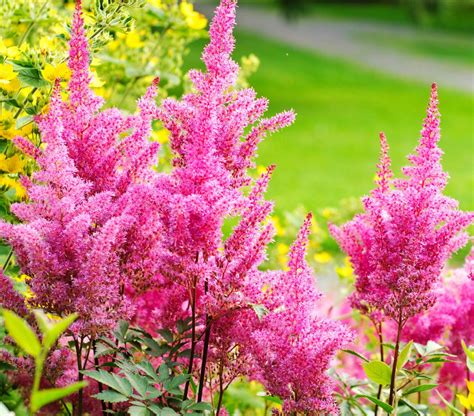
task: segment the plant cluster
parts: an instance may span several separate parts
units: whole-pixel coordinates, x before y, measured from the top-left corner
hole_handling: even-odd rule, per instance
[[[43,81],[51,74],[46,109],[31,111],[36,126],[30,131],[11,130],[7,145],[18,150],[3,163],[31,159],[28,172],[19,179],[25,198],[14,203],[0,226],[0,236],[13,248],[0,275],[0,306],[2,310],[0,398],[4,407],[19,414],[106,415],[225,415],[241,406],[231,395],[259,390],[263,399],[244,403],[241,407],[275,415],[394,414],[427,414],[444,406],[457,415],[474,407],[471,376],[474,359],[474,333],[470,324],[474,311],[473,254],[468,257],[464,270],[445,271],[449,256],[469,241],[465,231],[474,219],[474,214],[459,211],[457,202],[443,195],[448,175],[442,170],[437,89],[434,84],[419,144],[401,178],[394,180],[384,134],[375,190],[359,204],[349,201],[338,210],[322,210],[321,217],[339,224],[328,228],[349,258],[337,271],[350,295],[342,305],[323,297],[306,257],[308,249],[319,273],[332,273],[334,247],[327,232],[314,222],[311,214],[288,215],[284,222],[271,214],[274,205],[264,197],[275,166],[258,169],[255,162],[258,145],[268,135],[292,124],[296,115],[290,110],[264,119],[269,102],[249,87],[246,78],[257,65],[255,58],[246,58],[243,71],[233,59],[236,0],[221,0],[210,28],[210,41],[202,55],[205,71],[190,70],[188,91],[180,98],[166,98],[158,90],[160,74],[167,89],[181,78],[179,69],[186,43],[205,26],[205,20],[187,1],[113,2],[99,0],[92,5],[96,22],[88,26],[81,2],[77,1],[71,28],[68,60],[51,67],[24,67],[7,56],[4,66],[6,85],[29,74]],[[149,83],[133,114],[103,104],[116,104],[112,95],[97,91],[90,50],[97,48],[108,76],[123,80],[120,104],[125,107],[133,89]],[[20,43],[33,37],[32,30],[47,30],[42,13],[49,8],[47,0],[41,7],[31,5],[32,19]],[[169,140],[169,165],[159,166],[160,143],[152,139],[158,128]],[[136,6],[145,12],[142,20],[131,18]],[[171,54],[169,64],[152,58]],[[14,47],[6,45],[2,53],[16,54]],[[133,63],[133,49],[145,60]],[[29,86],[31,97],[44,86]],[[28,109],[20,105],[14,119]],[[5,105],[16,107],[9,97]],[[4,3],[15,11],[15,3]]]

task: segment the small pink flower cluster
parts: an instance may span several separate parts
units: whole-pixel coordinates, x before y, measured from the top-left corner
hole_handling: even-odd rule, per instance
[[[431,307],[436,302],[436,289],[445,263],[452,253],[467,243],[467,235],[463,230],[474,220],[474,214],[458,211],[458,202],[443,195],[448,176],[442,169],[440,161],[442,153],[437,144],[440,137],[437,89],[433,83],[431,98],[417,151],[408,157],[411,164],[403,169],[406,178],[393,180],[385,135],[381,134],[382,154],[378,172],[377,188],[363,200],[365,212],[341,227],[331,226],[331,232],[344,250],[350,257],[356,276],[355,291],[351,298],[353,306],[377,320],[388,317],[403,325],[408,319]]]

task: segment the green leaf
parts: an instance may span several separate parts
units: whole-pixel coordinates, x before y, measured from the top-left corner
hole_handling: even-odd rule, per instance
[[[390,384],[391,380],[391,368],[385,363],[381,361],[375,360],[376,361],[371,361],[367,363],[362,364],[366,375],[369,379],[377,384],[386,385]]]
[[[111,388],[126,396],[130,396],[133,391],[132,387],[129,382],[125,379],[114,373],[105,371],[100,369],[101,370],[93,371],[95,370],[82,371],[83,374],[101,383],[106,385]]]
[[[461,340],[462,347],[465,353],[468,358],[474,361],[474,351],[469,348],[465,343],[464,340]]]
[[[179,414],[177,413],[172,409],[168,407],[164,407],[161,412],[161,416],[179,416]]]
[[[212,406],[208,403],[201,402],[199,403],[195,403],[185,409],[190,410],[199,410],[203,411],[207,410],[210,411],[212,410]]]
[[[436,392],[442,401],[455,415],[460,416],[464,416],[464,413],[458,409],[454,406],[442,396],[439,392],[440,391],[436,391]]]
[[[136,390],[138,394],[144,398],[146,394],[148,387],[148,380],[144,377],[146,376],[140,376],[140,375],[127,372],[124,372],[125,375],[134,389]]]
[[[174,338],[172,333],[169,329],[165,328],[166,329],[160,329],[158,332],[167,342],[172,343]]]
[[[24,68],[19,71],[18,75],[18,79],[23,83],[27,85],[32,87],[39,88],[49,86],[49,83],[42,77],[41,73],[38,69],[34,68]]]
[[[258,304],[250,304],[250,305],[256,314],[259,320],[262,320],[267,314],[268,316],[269,311],[264,305]]]
[[[105,390],[92,396],[95,398],[102,401],[111,403],[115,403],[128,401],[128,397],[124,395],[113,390]]]
[[[461,343],[464,351],[466,355],[466,364],[469,370],[469,371],[474,372],[474,350],[467,346],[463,340],[461,340]]]
[[[426,345],[425,354],[428,355],[429,355],[435,352],[436,351],[441,350],[444,348],[441,345],[433,341],[429,340],[427,344]]]
[[[87,386],[87,382],[83,381],[66,386],[62,388],[54,388],[37,391],[32,394],[31,401],[31,408],[33,412],[35,412],[44,406],[48,404],[61,399]]]
[[[423,384],[411,388],[404,392],[402,396],[406,396],[417,392],[421,392],[430,390],[437,387],[439,385],[437,384]]]
[[[149,361],[145,360],[143,360],[139,365],[138,363],[137,368],[141,370],[148,376],[154,380],[156,381],[160,381],[160,380],[153,366]]]
[[[166,363],[162,363],[159,368],[158,373],[159,371],[159,380],[162,381],[168,380],[170,376],[168,367],[167,367]]]
[[[404,348],[400,351],[397,364],[397,371],[400,371],[404,366],[408,360],[410,356],[413,344],[413,341],[410,341],[410,342],[406,344]]]
[[[49,350],[55,343],[59,338],[69,327],[77,318],[79,316],[75,313],[74,313],[61,320],[49,327],[43,339],[43,345],[45,349]]]
[[[147,416],[151,413],[149,411],[146,407],[142,406],[139,406],[135,405],[130,407],[129,406],[128,413],[129,415],[134,416]]]
[[[8,310],[3,310],[4,322],[9,334],[23,351],[32,356],[36,357],[40,354],[41,348],[40,342],[34,332],[28,324],[28,323],[13,312]]]
[[[365,398],[369,400],[383,409],[388,413],[391,414],[393,411],[394,410],[392,406],[380,400],[375,397],[368,395],[357,395],[356,398]]]
[[[353,355],[361,359],[366,362],[369,362],[369,360],[362,355],[358,353],[355,351],[347,349],[343,349],[342,351]]]

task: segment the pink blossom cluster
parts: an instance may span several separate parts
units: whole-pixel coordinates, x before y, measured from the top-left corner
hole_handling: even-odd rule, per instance
[[[252,334],[250,347],[256,360],[261,380],[270,392],[285,399],[283,408],[284,414],[293,414],[299,412],[306,415],[337,414],[338,410],[332,396],[334,383],[326,373],[335,352],[351,341],[353,334],[339,323],[322,317],[318,305],[322,294],[315,288],[313,273],[304,260],[312,216],[309,215],[290,251],[289,258],[289,270],[263,273],[262,281],[267,281],[269,295],[266,304],[271,313],[263,318],[259,326]]]
[[[159,231],[150,191],[150,165],[156,156],[156,145],[147,141],[154,110],[155,85],[151,87],[139,102],[139,115],[126,117],[114,108],[99,112],[103,101],[90,90],[89,56],[79,1],[72,27],[69,64],[72,75],[68,86],[69,100],[62,101],[59,82],[55,85],[48,114],[37,119],[43,145],[38,149],[26,139],[17,136],[15,143],[35,160],[40,168],[31,179],[22,178],[30,200],[12,205],[12,212],[21,220],[20,224],[0,223],[0,235],[12,245],[22,272],[31,277],[30,284],[34,297],[29,301],[30,305],[60,316],[78,312],[80,317],[74,326],[76,332],[85,335],[94,336],[114,326],[118,319],[130,316],[131,305],[124,295],[126,286],[141,285],[153,276]]]
[[[193,317],[197,334],[188,343],[200,357],[190,369],[197,378],[201,374],[209,392],[221,387],[241,375],[262,381],[270,392],[283,397],[285,412],[299,411],[305,414],[328,414],[336,411],[331,382],[326,371],[336,351],[352,336],[343,326],[324,317],[317,310],[320,294],[304,258],[310,223],[307,219],[293,247],[288,272],[262,272],[260,268],[274,231],[268,217],[273,205],[263,198],[274,167],[270,166],[256,181],[250,176],[258,145],[265,136],[294,122],[294,112],[284,112],[270,118],[262,118],[268,106],[267,99],[257,98],[254,89],[235,89],[239,67],[230,57],[234,46],[235,0],[221,0],[210,30],[210,42],[203,54],[206,72],[190,71],[194,91],[180,100],[166,99],[159,108],[154,104],[155,84],[139,102],[139,114],[127,117],[115,109],[99,111],[103,102],[90,91],[89,57],[79,2],[73,22],[69,64],[72,74],[66,102],[61,99],[59,83],[55,87],[49,113],[38,120],[44,146],[35,149],[26,139],[16,138],[15,143],[37,161],[39,168],[31,180],[23,179],[30,201],[14,205],[12,210],[22,222],[18,225],[0,223],[0,235],[12,245],[22,272],[31,277],[32,305],[61,316],[77,311],[80,317],[74,328],[79,335],[93,337],[110,329],[118,319],[132,319],[152,330],[175,327],[178,320]],[[147,140],[152,119],[159,119],[170,133],[170,146],[175,155],[172,173],[156,173],[151,167],[158,148]],[[231,220],[238,224],[229,232]]]
[[[416,152],[408,157],[411,164],[403,168],[404,178],[393,180],[385,135],[381,135],[382,155],[378,171],[377,187],[363,202],[365,211],[341,227],[331,226],[330,230],[342,248],[350,257],[356,276],[355,291],[351,297],[352,305],[375,319],[392,318],[402,326],[410,318],[431,307],[436,302],[436,290],[445,263],[453,253],[467,242],[467,235],[463,230],[474,220],[474,214],[459,211],[458,202],[442,194],[447,182],[447,174],[442,170],[441,163],[442,152],[438,146],[440,136],[437,88],[433,83],[431,98]]]

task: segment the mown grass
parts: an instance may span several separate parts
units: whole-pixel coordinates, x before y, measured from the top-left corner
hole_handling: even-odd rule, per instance
[[[259,164],[277,163],[277,168],[269,188],[269,197],[276,201],[278,211],[291,210],[301,204],[312,210],[335,205],[343,198],[365,195],[371,188],[378,156],[378,132],[384,130],[389,138],[396,172],[405,162],[405,156],[416,146],[431,86],[401,80],[365,69],[343,61],[325,57],[248,33],[238,32],[235,58],[254,52],[261,59],[261,68],[250,80],[259,95],[268,97],[271,102],[269,114],[292,107],[299,114],[295,124],[265,141],[260,148]],[[444,166],[452,176],[446,193],[460,200],[464,209],[474,209],[473,187],[474,183],[472,151],[474,131],[473,120],[474,99],[470,95],[445,89],[441,83],[439,87],[442,116],[442,147],[445,151]],[[196,66],[203,43],[193,44],[191,53],[187,60],[187,67]]]
[[[444,36],[440,34],[419,33],[415,36],[412,34],[401,35],[401,34],[380,33],[377,37],[371,33],[364,33],[356,34],[356,36],[365,42],[371,43],[388,48],[421,56],[438,59],[464,65],[469,65],[474,69],[474,38],[471,36]]]

